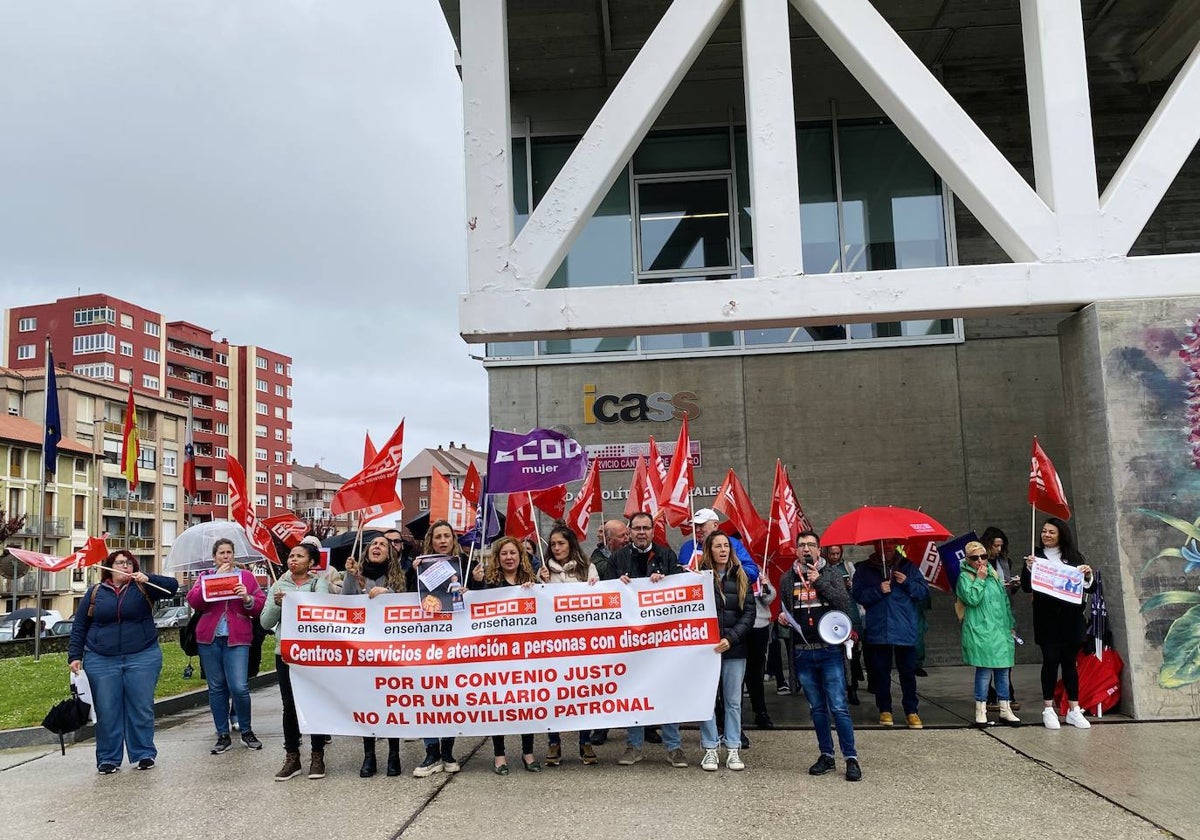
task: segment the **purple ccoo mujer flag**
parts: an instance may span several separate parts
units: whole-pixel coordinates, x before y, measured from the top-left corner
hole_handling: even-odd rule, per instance
[[[586,474],[587,456],[582,446],[575,440],[551,429],[536,428],[525,434],[491,430],[488,461],[488,493],[495,494],[539,491],[582,479]]]

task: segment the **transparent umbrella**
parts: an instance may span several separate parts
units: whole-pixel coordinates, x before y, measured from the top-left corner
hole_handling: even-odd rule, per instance
[[[213,565],[212,550],[216,540],[222,538],[231,540],[234,546],[235,562],[243,564],[259,562],[265,559],[260,552],[251,546],[241,526],[228,520],[217,519],[192,526],[178,535],[174,541],[164,563],[164,572],[195,571],[206,569]]]

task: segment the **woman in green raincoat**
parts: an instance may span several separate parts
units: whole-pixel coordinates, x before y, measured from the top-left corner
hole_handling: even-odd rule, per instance
[[[965,546],[965,558],[956,588],[957,599],[956,608],[962,620],[961,632],[963,656],[965,663],[975,666],[975,723],[979,726],[989,726],[986,704],[989,681],[994,678],[998,697],[1009,697],[1008,673],[1014,662],[1013,618],[1008,594],[998,574],[988,563],[986,549],[980,542],[972,541]],[[1009,700],[1000,701],[1000,722],[1013,727],[1021,722],[1012,711]]]

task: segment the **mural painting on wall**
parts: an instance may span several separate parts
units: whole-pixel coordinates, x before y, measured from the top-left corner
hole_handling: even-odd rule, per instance
[[[1175,531],[1163,530],[1164,547],[1141,567],[1141,575],[1145,583],[1183,586],[1158,592],[1142,603],[1141,612],[1146,618],[1147,639],[1153,644],[1161,643],[1163,661],[1158,674],[1158,684],[1164,689],[1176,689],[1200,682],[1200,532],[1200,517],[1191,522],[1169,512],[1139,508],[1137,512],[1167,525]],[[1182,340],[1178,355],[1184,366],[1182,382],[1158,382],[1177,399],[1181,399],[1185,408],[1185,425],[1179,432],[1185,439],[1189,455],[1184,471],[1171,486],[1180,489],[1193,484],[1200,466],[1200,316],[1196,316]],[[1200,500],[1193,494],[1177,492],[1170,496],[1191,510],[1176,511],[1185,515],[1200,513]],[[1179,568],[1182,561],[1181,575],[1168,572]],[[1177,404],[1168,416],[1177,416]],[[1160,396],[1165,396],[1164,391],[1156,388]]]

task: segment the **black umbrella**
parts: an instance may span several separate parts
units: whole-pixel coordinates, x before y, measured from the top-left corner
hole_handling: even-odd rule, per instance
[[[330,564],[340,571],[344,570],[346,560],[352,554],[358,534],[357,530],[351,530],[326,539],[322,543],[322,547],[329,549],[330,555]],[[374,538],[382,535],[384,531],[377,529],[367,529],[362,532],[360,551]]]
[[[88,722],[90,711],[90,705],[79,698],[75,687],[71,685],[71,697],[55,704],[49,711],[42,723],[43,727],[55,734],[59,735],[61,752],[65,757],[65,734],[75,732],[81,728]]]
[[[1,618],[0,623],[18,622],[27,619],[34,619],[43,616],[47,616],[51,614],[45,609],[31,608],[21,608],[16,610]]]
[[[1103,659],[1103,651],[1107,629],[1107,613],[1100,570],[1093,569],[1094,587],[1091,595],[1090,614],[1087,635],[1094,639],[1095,647],[1095,654],[1099,659]]]

